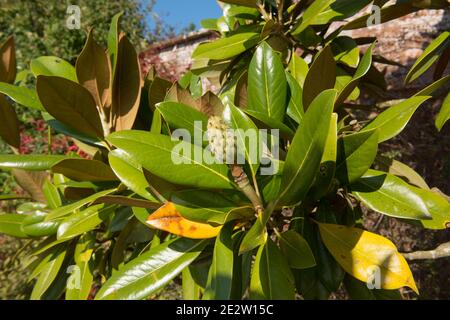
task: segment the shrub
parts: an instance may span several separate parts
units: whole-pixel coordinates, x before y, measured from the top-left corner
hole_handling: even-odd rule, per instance
[[[396,102],[372,120],[355,118],[353,111],[362,89],[372,96],[377,88],[385,89],[373,64],[374,39],[353,39],[339,35],[343,29],[365,25],[366,17],[356,18],[329,34],[331,22],[350,18],[371,1],[303,1],[274,6],[273,1],[265,1],[264,5],[248,0],[229,0],[224,17],[209,25],[220,28],[223,37],[213,42],[200,45],[194,53],[194,68],[175,83],[160,78],[151,70],[142,81],[137,55],[124,34],[118,31],[118,15],[111,24],[107,52],[96,43],[91,32],[74,68],[66,62],[36,58],[45,68],[35,69],[36,89],[14,86],[15,71],[12,39],[1,48],[7,58],[1,76],[0,91],[20,104],[40,111],[50,126],[71,138],[89,157],[34,154],[20,155],[17,122],[7,99],[3,98],[3,113],[8,125],[0,134],[16,154],[0,156],[0,168],[12,171],[16,179],[31,182],[23,184],[34,200],[18,207],[17,212],[0,215],[0,231],[16,237],[36,239],[40,243],[32,253],[35,265],[30,277],[36,279],[31,299],[86,299],[94,295],[96,299],[140,299],[152,297],[181,273],[184,299],[293,299],[297,293],[308,299],[325,299],[343,284],[352,298],[392,299],[400,297],[398,289],[405,286],[418,293],[412,274],[404,257],[389,240],[362,228],[361,204],[380,213],[432,229],[445,229],[450,221],[450,205],[445,196],[429,187],[418,174],[404,164],[377,156],[378,144],[394,137],[405,127],[415,110],[450,78],[446,75],[409,98]],[[442,54],[440,66],[448,60],[449,37],[447,33],[437,39],[412,68],[407,81],[416,79]],[[412,1],[407,5],[382,7],[382,21],[418,10],[423,3]],[[203,93],[201,76],[220,81],[220,94]],[[443,107],[442,126],[448,114],[448,98]],[[359,45],[369,45],[362,55]],[[365,282],[377,289],[370,291]],[[4,194],[4,199],[17,197]]]

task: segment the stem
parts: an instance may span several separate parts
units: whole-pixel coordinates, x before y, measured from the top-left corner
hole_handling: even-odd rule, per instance
[[[437,259],[440,258],[449,257],[450,255],[450,242],[448,242],[440,245],[435,249],[434,250],[424,251],[419,251],[408,253],[403,253],[403,255],[406,259],[411,260]]]
[[[47,149],[48,154],[51,154],[51,149],[52,139],[51,128],[52,127],[48,126],[47,135],[48,135],[47,140],[48,138],[48,151]]]
[[[255,209],[258,214],[263,211],[263,204],[259,195],[255,191],[255,190],[251,185],[247,176],[241,166],[237,165],[231,165],[231,172],[235,182],[242,193],[244,193],[247,197],[252,203]]]

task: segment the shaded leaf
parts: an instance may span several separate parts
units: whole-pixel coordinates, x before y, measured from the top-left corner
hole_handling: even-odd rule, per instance
[[[77,60],[76,65],[76,72],[79,83],[85,87],[93,96],[97,106],[102,107],[109,106],[111,97],[111,67],[108,55],[102,47],[97,44],[93,37],[93,29],[91,29],[84,47]]]
[[[112,87],[112,105],[111,114],[114,131],[127,130],[132,128],[138,111],[141,92],[141,75],[140,66],[137,54],[134,48],[126,36],[122,35],[119,40],[116,65]]]
[[[264,299],[275,300],[293,300],[295,295],[294,280],[293,276],[285,259],[275,244],[268,238],[267,242],[259,247],[253,267],[250,285],[250,299],[254,300],[255,299],[260,300]]]
[[[75,129],[88,135],[101,138],[104,134],[99,114],[96,107],[95,102],[88,90],[76,83],[63,78],[52,76],[41,76],[37,77],[37,82],[36,86],[39,98],[45,108],[53,117],[62,122],[69,125]]]
[[[307,110],[312,102],[319,94],[325,90],[334,88],[336,76],[336,65],[330,46],[326,46],[325,48],[320,51],[311,66],[307,74],[303,88],[303,94],[302,96],[304,109]]]
[[[293,230],[288,230],[288,231],[281,233],[279,237],[280,244],[280,248],[282,252],[286,258],[291,268],[301,269],[308,268],[315,266],[316,264],[314,256],[306,240],[299,234]]]
[[[91,181],[95,182],[106,181],[116,181],[117,177],[114,173],[109,166],[102,162],[97,160],[79,159],[65,159],[51,166],[52,172],[62,174],[68,178],[72,180],[79,181]]]

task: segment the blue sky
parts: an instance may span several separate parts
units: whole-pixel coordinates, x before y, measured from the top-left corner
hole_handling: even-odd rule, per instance
[[[200,27],[200,21],[207,18],[217,18],[221,16],[221,10],[216,0],[157,0],[154,10],[158,15],[162,17],[165,22],[173,26],[179,30],[188,25],[192,22],[193,23]],[[151,20],[149,25],[152,26]]]

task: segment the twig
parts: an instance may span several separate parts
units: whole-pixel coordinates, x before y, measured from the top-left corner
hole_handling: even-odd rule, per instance
[[[263,204],[260,197],[258,195],[255,190],[250,183],[246,173],[244,171],[241,166],[237,165],[231,165],[231,173],[233,177],[235,182],[242,193],[244,193],[247,197],[252,203],[255,209],[258,214],[263,211]]]
[[[409,260],[413,260],[436,259],[440,258],[449,257],[450,255],[450,242],[448,242],[440,245],[435,249],[434,250],[424,251],[419,251],[408,253],[402,253],[405,258]]]

